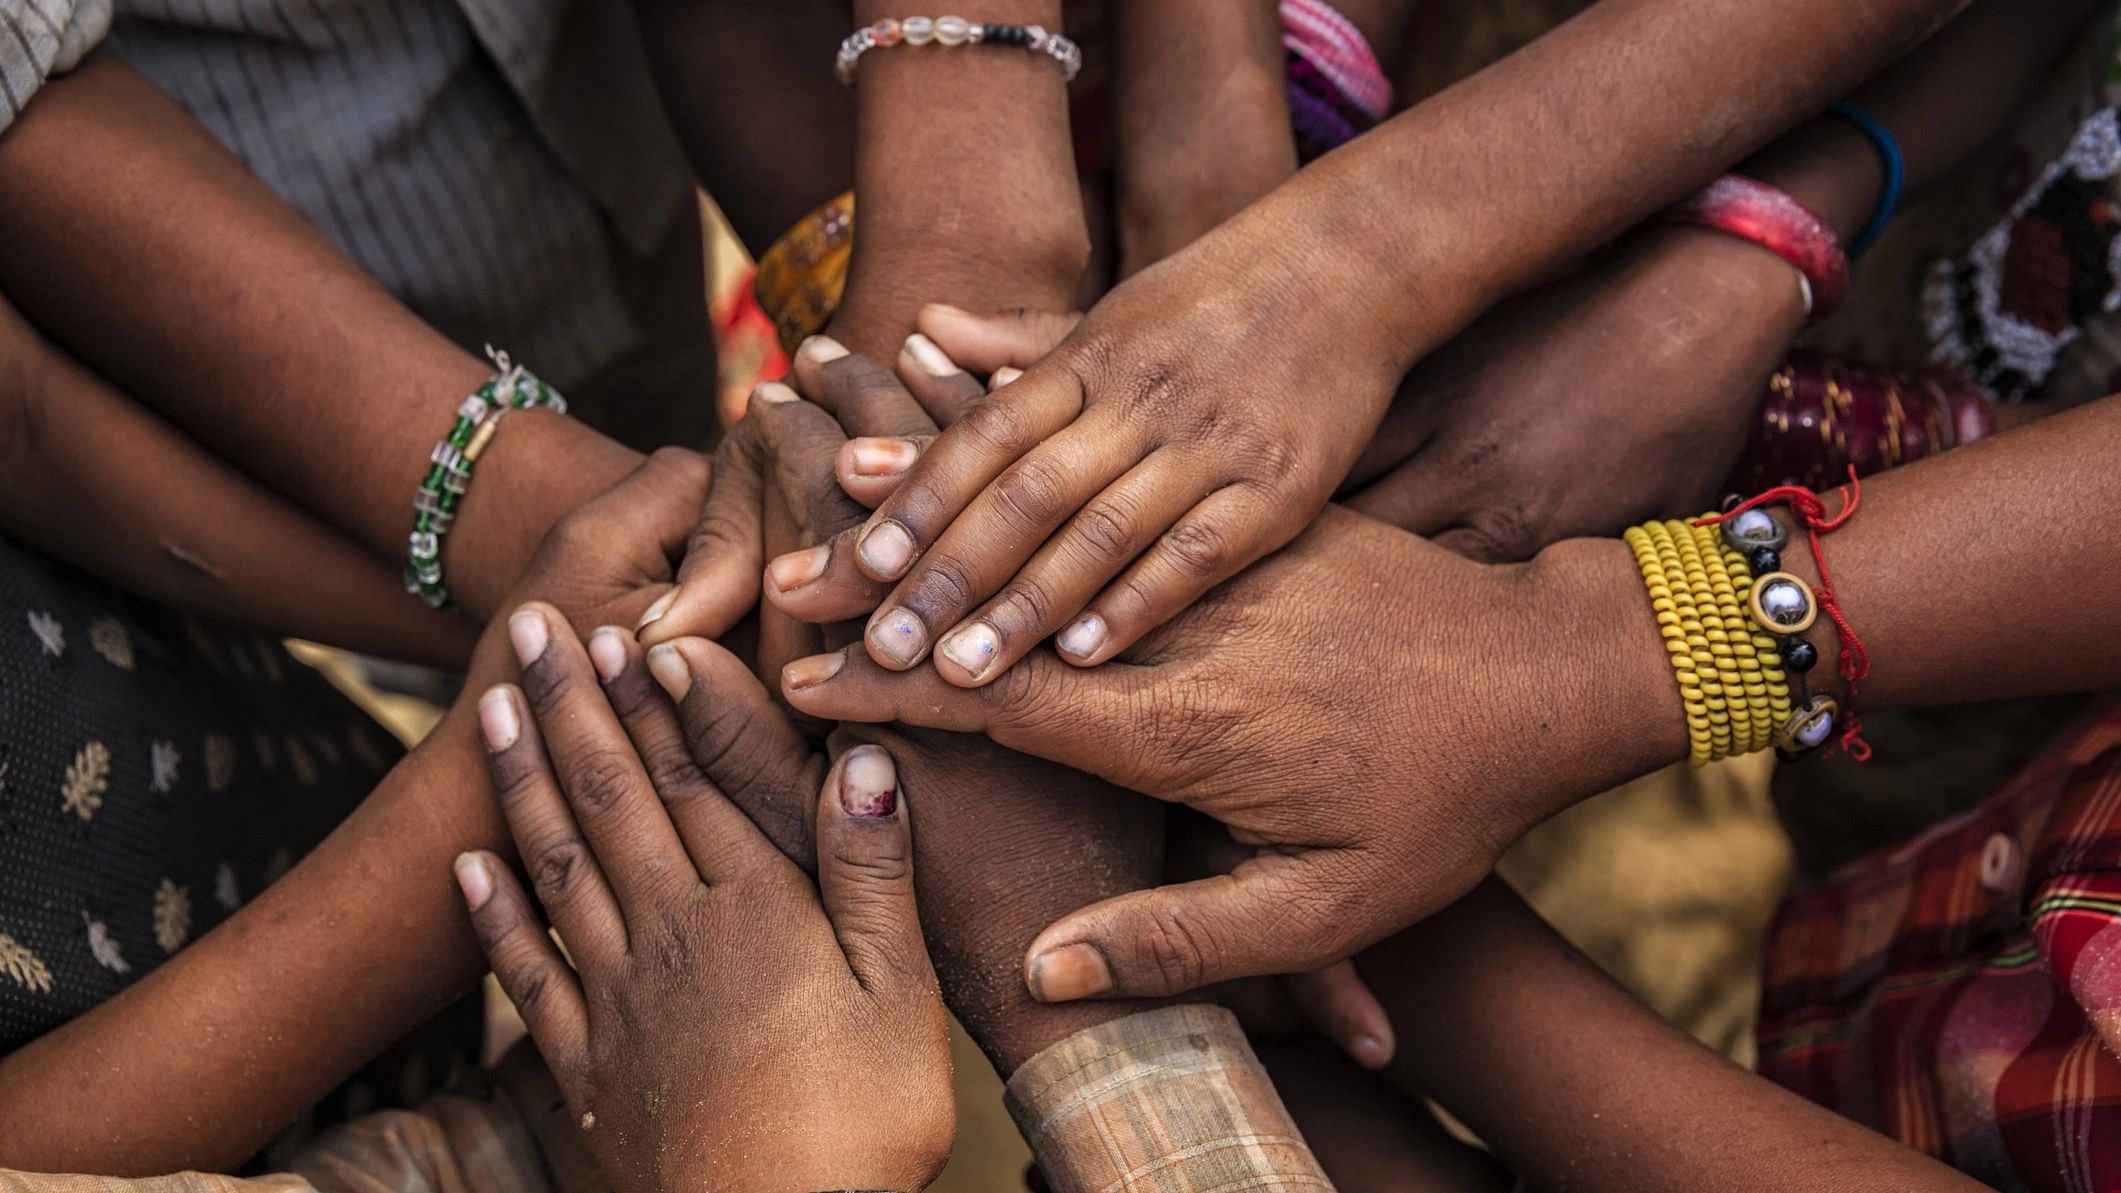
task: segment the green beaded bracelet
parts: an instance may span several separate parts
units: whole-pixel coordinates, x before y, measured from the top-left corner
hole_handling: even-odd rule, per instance
[[[430,468],[419,484],[414,497],[415,512],[404,576],[407,591],[435,610],[449,606],[449,595],[442,578],[439,550],[467,490],[478,459],[492,439],[500,421],[510,410],[539,407],[565,414],[566,402],[556,391],[522,367],[511,362],[507,353],[486,348],[498,372],[458,405],[456,423],[430,454]]]

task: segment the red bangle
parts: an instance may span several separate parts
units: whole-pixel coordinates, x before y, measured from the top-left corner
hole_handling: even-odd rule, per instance
[[[1836,307],[1847,291],[1849,277],[1848,260],[1834,232],[1818,215],[1781,190],[1741,175],[1726,175],[1664,213],[1665,221],[1703,226],[1738,236],[1777,254],[1798,270],[1804,284],[1807,310],[1811,322],[1823,318]]]

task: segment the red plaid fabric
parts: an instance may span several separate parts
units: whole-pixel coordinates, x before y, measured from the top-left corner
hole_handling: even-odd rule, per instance
[[[1984,805],[1902,846],[1858,862],[1786,901],[1770,931],[1759,1038],[1762,1075],[2001,1188],[2078,1193],[2121,1192],[2121,704],[2074,730]]]

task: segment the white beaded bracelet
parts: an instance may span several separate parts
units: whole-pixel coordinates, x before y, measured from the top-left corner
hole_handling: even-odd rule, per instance
[[[902,44],[956,46],[970,44],[990,44],[1016,46],[1052,57],[1063,67],[1065,79],[1072,82],[1082,67],[1082,53],[1077,43],[1063,35],[1047,31],[1041,26],[975,22],[958,16],[885,18],[850,33],[839,46],[835,67],[840,82],[852,86],[859,57],[872,48]]]

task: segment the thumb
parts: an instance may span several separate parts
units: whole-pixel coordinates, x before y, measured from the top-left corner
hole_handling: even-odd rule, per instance
[[[1395,1035],[1387,1014],[1351,960],[1341,960],[1322,969],[1291,974],[1283,978],[1285,988],[1315,1028],[1366,1069],[1379,1070],[1389,1063],[1395,1050]]]
[[[1028,368],[1064,341],[1083,317],[1079,312],[1019,309],[979,315],[944,304],[929,304],[917,316],[918,329],[931,340],[958,366],[988,374],[1005,367]]]
[[[865,989],[908,989],[932,986],[934,979],[916,908],[909,827],[892,757],[880,746],[865,743],[844,753],[826,778],[817,811],[818,879],[823,903],[847,961]]]
[[[757,429],[748,418],[731,433],[717,453],[709,488],[677,572],[677,586],[648,608],[636,626],[636,637],[646,647],[683,637],[718,638],[748,614],[757,601],[763,562],[764,451]]]
[[[1342,958],[1358,944],[1348,930],[1354,918],[1327,892],[1348,887],[1319,873],[1328,850],[1295,854],[1263,854],[1226,875],[1113,897],[1070,915],[1042,932],[1028,950],[1024,979],[1033,997],[1045,1003],[1099,997],[1165,997],[1213,983],[1265,974],[1316,969]]]

